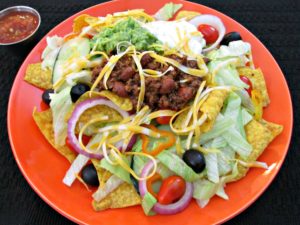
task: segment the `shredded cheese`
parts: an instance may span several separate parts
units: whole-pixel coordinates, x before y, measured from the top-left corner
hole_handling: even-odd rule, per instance
[[[160,133],[153,131],[150,129],[143,127],[135,125],[127,124],[117,124],[119,125],[114,125],[103,127],[105,128],[101,128],[97,131],[100,133],[102,132],[113,131],[132,131],[132,132],[144,134],[148,136],[156,138],[160,138],[161,137]]]
[[[194,76],[200,77],[204,77],[207,73],[203,70],[189,68],[183,65],[182,65],[175,60],[165,57],[159,55],[153,52],[152,52],[148,54],[159,62],[166,63],[168,63],[176,67],[183,72]]]
[[[136,65],[137,66],[140,78],[140,90],[138,98],[137,106],[136,110],[139,111],[142,105],[144,99],[145,91],[145,79],[142,67],[139,59],[136,54],[136,52],[134,49],[134,55],[132,56]]]
[[[101,116],[103,117],[93,119],[88,122],[85,124],[84,125],[81,129],[78,136],[78,140],[81,147],[83,149],[87,152],[92,153],[83,143],[82,138],[84,132],[87,128],[89,126],[94,123],[102,121],[108,120],[108,116]]]

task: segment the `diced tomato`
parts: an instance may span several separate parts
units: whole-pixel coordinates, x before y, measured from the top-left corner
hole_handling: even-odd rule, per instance
[[[84,135],[82,137],[82,141],[85,146],[88,144],[91,138],[90,136]],[[69,138],[67,137],[65,142],[67,147],[72,150],[75,151],[70,143]]]
[[[169,177],[164,180],[163,181],[159,191],[157,199],[160,204],[164,204],[165,205],[170,204],[175,202],[181,198],[185,192],[186,186],[185,181],[182,177],[175,175]]]
[[[249,88],[245,89],[247,88],[244,89],[248,92],[249,96],[251,96],[251,94],[253,87],[252,89],[252,84],[249,78],[245,76],[241,75],[240,74],[240,78],[245,84],[249,85]]]
[[[41,100],[40,107],[42,111],[44,111],[48,109],[49,109],[49,105],[48,105],[42,101]]]
[[[205,24],[200,24],[202,25],[198,26],[198,31],[200,31],[202,33],[203,37],[206,41],[206,44],[213,44],[218,39],[219,35],[219,33],[217,29],[209,25]]]
[[[158,123],[162,125],[169,124],[171,117],[169,116],[164,116],[156,118],[157,123]]]

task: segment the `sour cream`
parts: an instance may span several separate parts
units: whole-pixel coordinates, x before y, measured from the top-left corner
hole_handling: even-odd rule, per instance
[[[141,25],[156,37],[164,44],[173,49],[173,48],[178,49],[181,53],[189,56],[193,58],[197,55],[201,54],[203,48],[206,44],[205,40],[204,40],[202,35],[195,26],[185,21],[156,21],[148,23]],[[186,44],[184,47],[184,42]]]

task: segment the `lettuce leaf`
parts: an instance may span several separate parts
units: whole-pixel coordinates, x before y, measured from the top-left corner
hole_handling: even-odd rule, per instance
[[[172,18],[176,13],[183,5],[181,4],[175,4],[171,2],[166,4],[156,12],[154,16],[156,20],[159,20],[166,21]]]
[[[218,184],[216,184],[206,179],[200,179],[194,182],[193,183],[194,190],[193,193],[193,198],[200,200],[208,200],[215,195],[216,192],[218,188]]]
[[[219,181],[219,174],[218,163],[218,159],[217,154],[219,153],[209,153],[205,155],[204,154],[206,165],[207,176],[209,180],[215,183],[218,183]]]
[[[247,42],[241,41],[243,40],[237,40],[239,41],[234,41],[230,42],[228,46],[224,45],[220,46],[221,47],[217,50],[213,51],[208,54],[208,57],[213,60],[225,58],[234,57],[242,57],[251,52],[251,45]]]
[[[121,179],[130,184],[132,183],[131,179],[130,178],[130,173],[124,169],[119,165],[113,165],[108,162],[105,158],[103,158],[100,163],[100,166],[105,169],[107,170]],[[127,156],[122,155],[122,159],[129,167],[130,165],[130,163],[128,158],[125,157]]]
[[[187,181],[190,182],[192,182],[200,178],[202,176],[201,175],[194,172],[180,157],[175,154],[172,153],[167,150],[166,150],[157,155],[157,157],[163,165],[167,167],[167,168],[183,178]]]
[[[121,185],[124,181],[118,177],[114,175],[112,175],[106,182],[104,188],[98,188],[98,189],[93,195],[94,200],[99,202]]]
[[[144,196],[142,200],[142,204],[141,204],[145,214],[148,215],[154,215],[155,213],[151,210],[156,203],[157,202],[156,198],[152,196],[148,191]]]
[[[47,46],[44,50],[42,54],[42,68],[45,69],[49,68],[47,69],[53,70],[54,65],[60,49],[64,42],[64,39],[55,35],[56,36],[49,37],[48,36],[46,40],[47,42]]]
[[[229,117],[225,117],[220,113],[217,118],[215,123],[212,129],[206,133],[203,134],[200,139],[200,144],[203,144],[211,140],[220,136],[231,127],[234,123],[234,121]]]
[[[82,71],[71,73],[66,77],[66,83],[71,86],[73,86],[79,82],[86,83],[91,83],[92,79],[92,72],[87,70],[82,70]]]
[[[72,102],[70,94],[71,87],[66,87],[66,88],[60,91],[59,93],[51,94],[50,95],[51,100],[50,105],[52,111],[53,119],[53,125],[54,133],[55,145],[58,146],[62,146],[65,144],[65,140],[67,136],[67,122],[65,118],[67,114],[70,110],[72,106]]]

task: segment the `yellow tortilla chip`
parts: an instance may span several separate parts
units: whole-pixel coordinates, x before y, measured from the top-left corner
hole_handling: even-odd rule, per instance
[[[195,17],[201,14],[201,13],[194,11],[189,11],[183,10],[179,12],[176,17],[175,20],[179,20],[185,18],[186,20],[190,20]]]
[[[200,111],[207,114],[208,118],[205,123],[201,126],[201,130],[204,132],[205,132],[209,131],[212,127],[215,121],[215,120],[219,113],[222,107],[224,102],[228,95],[228,91],[226,90],[215,90],[211,92],[206,100],[202,105],[200,108]]]
[[[24,80],[33,85],[39,88],[45,89],[49,89],[52,88],[52,72],[49,70],[43,70],[41,66],[41,63],[37,63],[35,64],[29,64],[27,67],[25,75]]]
[[[93,199],[92,205],[95,211],[99,211],[111,208],[122,208],[141,204],[141,199],[139,195],[137,193],[133,185],[129,184],[125,182],[125,183],[121,184],[118,188],[111,193],[102,200],[98,202],[94,200]],[[93,163],[97,171],[99,181],[100,185],[107,181],[111,175],[112,174],[108,171],[100,167],[100,161],[95,159],[92,159],[92,163]]]
[[[131,100],[129,98],[125,98],[121,97],[110,91],[106,90],[99,92],[99,95],[108,98],[110,100],[122,109],[122,110],[126,111],[130,111],[134,108],[133,107]]]
[[[98,20],[98,18],[97,17],[93,17],[89,15],[85,14],[83,14],[79,16],[74,19],[73,24],[73,32],[76,33],[80,33],[83,27],[85,27]]]
[[[36,108],[34,108],[33,114],[33,118],[41,132],[50,144],[62,155],[71,163],[76,158],[76,154],[72,151],[66,146],[61,146],[63,147],[56,148],[54,144],[54,136],[52,122],[52,113],[50,109],[42,112],[37,112]]]
[[[267,120],[261,120],[260,123],[264,125],[267,129],[271,131],[271,132],[274,137],[278,136],[282,131],[283,130],[283,126],[281,125],[266,121]]]
[[[243,68],[239,68],[238,71],[240,75],[243,75],[250,79],[251,82],[253,87],[253,90],[257,90],[261,93],[262,99],[262,103],[264,107],[268,105],[270,102],[270,101],[266,85],[265,81],[264,76],[260,68],[254,70],[248,67],[241,67]]]
[[[246,134],[248,142],[252,145],[253,149],[251,153],[248,157],[247,159],[243,159],[243,161],[248,162],[252,162],[256,161],[258,157],[262,154],[265,149],[269,144],[276,136],[280,134],[283,128],[281,125],[279,125],[265,121],[262,123],[255,121],[257,120],[252,120],[252,121],[248,123],[245,127]],[[238,167],[239,173],[237,177],[232,181],[234,181],[238,180],[245,176],[249,168],[243,166],[239,164]]]
[[[123,208],[131,206],[133,206],[141,204],[141,199],[139,195],[137,193],[133,185],[132,185],[125,182],[119,186],[116,190],[111,193],[105,198],[99,202],[94,201],[93,199],[92,205],[95,211],[99,211],[111,208]]]
[[[181,113],[176,119],[173,125],[176,129],[181,129],[183,128],[182,125],[184,121],[185,121],[189,111],[187,109],[186,111]]]

